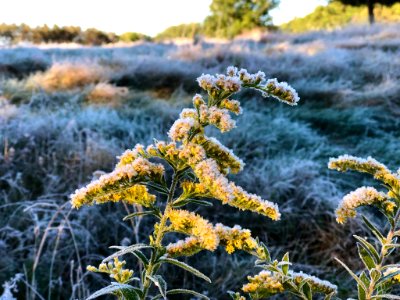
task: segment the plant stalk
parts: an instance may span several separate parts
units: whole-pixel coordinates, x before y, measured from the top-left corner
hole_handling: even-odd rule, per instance
[[[153,245],[155,248],[152,254],[148,265],[145,271],[145,275],[143,279],[144,280],[143,285],[143,295],[142,300],[146,299],[148,292],[152,282],[148,277],[153,275],[157,271],[159,267],[155,265],[157,259],[160,252],[159,250],[162,248],[162,239],[165,233],[166,227],[167,217],[168,213],[171,208],[172,202],[175,192],[178,181],[178,174],[174,169],[174,172],[169,190],[166,206],[163,215],[162,214],[157,230],[156,227],[153,229],[158,231]]]

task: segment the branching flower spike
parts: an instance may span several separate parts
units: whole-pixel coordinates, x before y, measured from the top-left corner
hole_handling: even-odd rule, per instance
[[[190,203],[192,207],[207,204],[213,199],[241,210],[246,210],[263,215],[274,221],[280,220],[280,213],[277,205],[245,190],[229,180],[227,176],[241,171],[244,167],[244,162],[215,138],[206,136],[205,132],[206,126],[214,126],[223,133],[233,130],[237,126],[234,117],[243,113],[239,101],[232,99],[233,95],[243,89],[248,88],[260,91],[263,96],[270,96],[290,105],[296,105],[299,100],[297,92],[286,83],[280,83],[276,79],[266,80],[263,72],[251,74],[244,69],[229,67],[226,74],[209,75],[205,73],[197,79],[199,86],[207,92],[207,98],[197,93],[193,98],[193,108],[183,109],[178,118],[172,125],[168,133],[169,140],[155,142],[147,147],[138,144],[132,149],[128,149],[118,158],[118,162],[114,170],[75,192],[71,197],[72,206],[76,208],[88,205],[123,201],[130,205],[143,206],[147,211],[130,215],[124,219],[147,215],[156,217],[156,221],[147,243],[113,247],[119,250],[103,261],[98,268],[88,266],[89,271],[109,274],[114,281],[111,285],[94,293],[89,299],[110,293],[121,299],[150,299],[167,298],[169,294],[188,293],[203,299],[209,299],[200,293],[183,289],[169,291],[166,278],[159,274],[161,264],[167,263],[180,267],[198,277],[210,282],[209,278],[198,270],[179,260],[180,256],[190,256],[202,251],[213,251],[220,245],[230,254],[236,251],[244,251],[254,256],[268,268],[273,268],[268,248],[256,238],[252,236],[250,231],[237,225],[231,228],[222,224],[215,225],[200,215],[184,208]],[[288,261],[286,256],[284,263],[278,263],[273,269],[249,278],[251,282],[242,289],[251,294],[269,295],[289,289],[284,283],[291,279],[295,287],[299,277],[291,276],[287,271]],[[133,270],[123,269],[125,261],[120,262],[118,258],[129,253],[140,260],[142,272],[138,278],[133,278]],[[170,240],[180,235],[185,237],[165,246],[165,238],[168,234]],[[318,287],[318,292],[332,292]],[[246,299],[239,295],[239,299]]]

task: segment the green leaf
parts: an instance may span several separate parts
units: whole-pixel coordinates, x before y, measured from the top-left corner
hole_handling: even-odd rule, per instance
[[[202,294],[192,290],[182,289],[175,289],[167,291],[166,295],[177,294],[190,294],[202,299],[209,300],[209,297],[206,296]]]
[[[376,263],[379,263],[381,260],[379,255],[377,251],[368,241],[361,237],[356,235],[353,235],[360,243],[365,249],[365,250],[369,252],[373,257],[370,257],[374,259]]]
[[[174,202],[172,206],[175,208],[184,206],[191,203],[203,206],[212,206],[214,205],[210,202],[206,200],[199,199],[195,199],[189,198],[190,199],[185,199],[180,201]]]
[[[166,295],[167,285],[165,281],[162,277],[163,276],[158,275],[155,275],[151,276],[147,276],[147,278],[149,278],[159,290],[161,295],[164,299],[166,299]]]
[[[303,286],[302,289],[303,294],[305,295],[308,300],[312,300],[312,293],[311,288],[309,284],[309,283],[306,282]]]
[[[383,235],[366,217],[362,215],[362,218],[364,222],[371,231],[377,238],[382,244],[385,239]]]
[[[266,261],[269,262],[271,261],[271,256],[269,251],[266,245],[262,242],[261,241],[261,245],[263,249],[266,256]]]
[[[191,203],[196,204],[202,206],[206,206],[210,207],[214,205],[210,202],[210,201],[198,199],[193,199],[191,202]]]
[[[122,289],[121,292],[123,294],[124,298],[124,300],[140,300],[140,296],[142,293],[139,289],[135,288],[131,289]]]
[[[383,295],[378,295],[372,296],[371,300],[372,299],[400,299],[400,296],[389,294],[381,294]]]
[[[368,270],[375,268],[376,265],[374,261],[371,256],[370,252],[365,249],[358,243],[357,242],[358,253],[361,259]]]
[[[182,268],[198,277],[203,279],[208,282],[211,283],[211,281],[209,277],[208,277],[198,270],[194,268],[183,262],[176,260],[177,259],[167,258],[164,257],[160,259],[160,261],[170,263]]]
[[[124,284],[119,284],[115,283],[115,284],[110,285],[99,290],[94,293],[85,300],[89,300],[94,299],[100,296],[111,294],[115,295],[115,292],[120,291],[125,294],[125,292],[128,296],[127,300],[135,300],[139,299],[139,297],[136,292],[134,288],[132,286]]]
[[[369,286],[370,284],[370,280],[365,271],[363,271],[360,275],[359,277],[363,282],[366,285],[364,286]]]
[[[134,244],[136,245],[126,246],[128,247],[118,246],[112,246],[109,248],[119,249],[121,249],[120,250],[109,256],[102,261],[103,263],[108,261],[116,257],[122,256],[128,253],[131,253],[137,250],[147,248],[153,248],[152,246],[144,244]]]
[[[289,261],[289,254],[290,253],[286,252],[282,259],[282,262],[285,262],[282,267],[282,270],[285,276],[286,275],[288,274],[290,262]]]
[[[155,211],[144,211],[142,212],[136,212],[128,215],[123,218],[123,221],[125,221],[133,218],[136,217],[147,215],[152,215],[158,218],[160,218],[159,215],[157,215]]]
[[[370,270],[370,275],[371,279],[372,279],[376,282],[378,282],[382,275],[382,273],[378,270],[374,268]]]
[[[366,286],[365,285],[357,275],[352,271],[351,270],[348,266],[337,258],[334,259],[339,262],[347,271],[356,281],[359,286],[365,291],[367,290]]]
[[[147,185],[155,190],[160,193],[165,194],[163,195],[168,195],[169,191],[167,188],[159,184],[152,182],[146,182]]]
[[[133,250],[135,251],[130,252],[134,255],[140,260],[145,267],[147,267],[149,263],[149,261],[145,255],[139,250]]]

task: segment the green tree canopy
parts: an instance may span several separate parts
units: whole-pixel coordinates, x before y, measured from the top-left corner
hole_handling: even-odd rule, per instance
[[[173,38],[194,38],[201,33],[202,29],[202,27],[200,23],[191,23],[187,24],[183,24],[169,27],[162,32],[160,33],[156,36],[156,40],[168,39]]]
[[[365,5],[368,7],[368,11],[369,19],[370,24],[373,24],[375,21],[374,7],[376,3],[388,6],[400,2],[399,0],[332,0],[335,1],[339,1],[346,5],[358,6]]]
[[[264,27],[271,24],[271,18],[269,14],[270,10],[277,6],[279,4],[279,0],[213,0],[213,1],[210,7],[211,15],[205,19],[204,26],[204,33],[209,36],[224,37],[232,38],[246,30],[249,30],[258,27]]]

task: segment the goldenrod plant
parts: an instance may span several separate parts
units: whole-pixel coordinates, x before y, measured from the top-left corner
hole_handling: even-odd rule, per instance
[[[356,209],[362,206],[367,206],[374,207],[380,211],[388,222],[388,229],[384,232],[370,220],[366,216],[362,216],[363,221],[374,237],[373,239],[368,239],[360,236],[354,235],[354,237],[357,241],[358,253],[365,267],[362,271],[358,273],[353,271],[347,266],[339,260],[338,261],[350,274],[357,283],[358,295],[358,300],[385,299],[400,299],[400,295],[390,294],[395,284],[400,284],[400,264],[396,263],[390,263],[389,258],[400,246],[397,241],[400,234],[399,222],[400,214],[400,170],[395,173],[391,171],[383,164],[370,157],[365,159],[346,155],[335,158],[331,158],[329,162],[329,168],[344,172],[351,170],[370,174],[386,188],[386,192],[376,190],[374,187],[361,187],[350,193],[344,197],[336,211],[336,219],[338,223],[343,224],[350,218],[356,217]]]
[[[295,289],[303,298],[315,291],[331,294],[335,288],[326,291],[320,281],[302,273],[289,272],[288,254],[280,262],[271,260],[267,247],[256,238],[252,237],[250,230],[244,229],[239,226],[229,227],[222,224],[213,224],[198,214],[185,209],[188,205],[210,205],[210,199],[215,199],[241,210],[248,210],[265,216],[275,221],[280,220],[280,213],[277,205],[245,190],[228,179],[227,175],[241,172],[245,163],[215,138],[206,136],[206,126],[214,126],[222,132],[227,132],[235,128],[236,123],[231,114],[239,115],[243,112],[239,102],[230,98],[245,87],[260,91],[264,97],[270,96],[290,105],[296,105],[299,100],[296,91],[284,82],[279,82],[275,79],[266,80],[263,72],[251,74],[244,69],[229,67],[225,75],[221,74],[215,76],[204,74],[197,79],[199,84],[207,93],[207,98],[198,94],[193,97],[193,108],[183,110],[168,132],[169,141],[156,141],[147,147],[137,144],[133,149],[127,150],[120,156],[114,171],[103,175],[86,186],[76,191],[71,197],[72,206],[76,208],[86,205],[123,201],[128,204],[142,206],[144,210],[128,215],[125,219],[152,215],[157,220],[149,237],[149,242],[127,246],[113,246],[117,251],[103,260],[99,267],[88,266],[88,270],[107,274],[114,280],[109,286],[94,293],[87,299],[92,299],[105,294],[112,294],[121,299],[164,299],[173,294],[187,293],[203,299],[208,297],[195,291],[183,289],[168,289],[165,275],[159,274],[161,264],[171,264],[181,268],[211,283],[206,275],[178,258],[193,255],[203,250],[214,251],[220,245],[230,254],[240,249],[258,258],[258,265],[264,266],[269,270],[250,278],[250,283],[243,287],[243,291],[248,292],[253,299],[259,299],[289,288]],[[120,261],[120,257],[132,253],[142,265],[141,271],[134,271],[124,268],[126,261]],[[171,233],[183,234],[186,238],[166,245],[163,237]]]
[[[247,294],[250,298],[255,300],[260,299],[266,299],[277,294],[290,295],[294,296],[299,299],[308,300],[312,300],[316,296],[323,296],[325,300],[335,299],[334,298],[337,292],[337,286],[326,280],[322,280],[317,277],[301,272],[295,272],[290,269],[289,253],[285,253],[281,260],[276,259],[272,261],[269,253],[264,259],[257,259],[256,266],[264,269],[255,276],[248,276],[248,280],[249,282],[242,287],[242,291]],[[233,300],[245,300],[248,299],[238,292],[229,292]],[[264,250],[268,253],[267,249]]]

